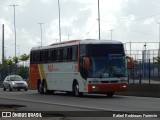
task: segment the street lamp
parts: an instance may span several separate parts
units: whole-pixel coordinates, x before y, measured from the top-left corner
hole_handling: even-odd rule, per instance
[[[99,33],[99,41],[101,36],[100,33],[100,9],[99,4],[99,0],[98,1],[98,21]]]
[[[15,7],[20,5],[10,5],[8,6],[13,6],[14,10],[14,26],[15,38],[15,58],[16,56],[16,27],[15,14]]]
[[[111,33],[111,41],[112,39],[112,34],[113,30],[109,30]]]
[[[41,48],[42,46],[42,24],[45,24],[43,23],[37,23],[40,25],[41,35]]]
[[[158,53],[158,57],[160,57],[160,22],[157,22],[158,25],[159,23],[159,48]]]
[[[61,43],[61,26],[60,21],[61,23],[60,18],[60,4],[59,0],[58,1],[58,5],[59,17],[59,38]]]

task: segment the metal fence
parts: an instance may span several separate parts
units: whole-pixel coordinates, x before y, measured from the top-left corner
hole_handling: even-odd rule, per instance
[[[159,51],[158,46],[160,44],[155,43],[154,44],[157,44],[154,46],[152,42],[147,44],[146,42],[142,44],[141,42],[135,42],[133,43],[129,42],[129,47],[126,46],[128,44],[125,44],[125,49],[126,55],[132,57],[134,60],[134,69],[128,71],[128,75],[129,83],[137,83],[142,84],[140,83],[153,84],[160,84],[160,61],[157,60],[159,60],[158,57],[160,57],[160,49]],[[148,50],[147,48],[146,46],[148,46]],[[141,47],[141,48],[139,47],[140,45]],[[155,48],[156,48],[158,49],[154,49]],[[137,44],[138,43],[140,44]]]
[[[22,66],[17,66],[14,65],[10,66],[6,66],[2,67],[4,68],[0,67],[0,81],[4,80],[6,76],[15,74],[19,75],[24,79],[28,79],[29,77],[29,67],[25,66],[26,67]]]

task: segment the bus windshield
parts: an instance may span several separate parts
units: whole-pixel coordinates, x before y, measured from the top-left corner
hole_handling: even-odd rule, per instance
[[[100,78],[117,77],[126,77],[125,60],[125,58],[123,46],[124,45],[120,44],[115,45],[111,44],[112,45],[103,45],[89,46],[88,50],[88,54],[90,59],[90,68],[88,72],[88,77],[91,78]]]
[[[111,58],[107,57],[92,57],[90,58],[91,64],[91,66],[89,71],[88,72],[88,77],[91,78],[97,78],[102,77],[100,78],[113,77],[126,77],[125,62],[125,58],[123,57],[115,57]]]

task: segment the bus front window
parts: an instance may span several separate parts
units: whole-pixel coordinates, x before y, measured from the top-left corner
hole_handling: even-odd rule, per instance
[[[90,64],[91,64],[90,68],[88,72],[88,77],[93,78],[101,78],[116,77],[125,77],[126,75],[125,62],[124,57],[114,57],[110,58],[109,56],[107,57],[90,57]]]

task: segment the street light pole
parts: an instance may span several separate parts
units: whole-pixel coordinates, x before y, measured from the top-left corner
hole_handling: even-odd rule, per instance
[[[109,30],[111,33],[111,41],[112,39],[112,34],[113,30]]]
[[[41,48],[42,46],[42,24],[45,24],[43,23],[37,23],[40,25],[41,35]]]
[[[15,38],[15,58],[16,56],[16,27],[15,14],[15,7],[20,5],[10,5],[8,6],[13,6],[14,10],[14,26]]]
[[[60,16],[60,4],[59,0],[58,1],[58,5],[59,17],[59,38],[61,43],[61,26],[60,21],[61,23]]]
[[[158,53],[158,57],[160,57],[160,22],[156,22],[159,24],[159,48]]]
[[[99,41],[101,36],[100,33],[100,11],[99,4],[99,0],[98,1],[98,22],[99,34]]]

